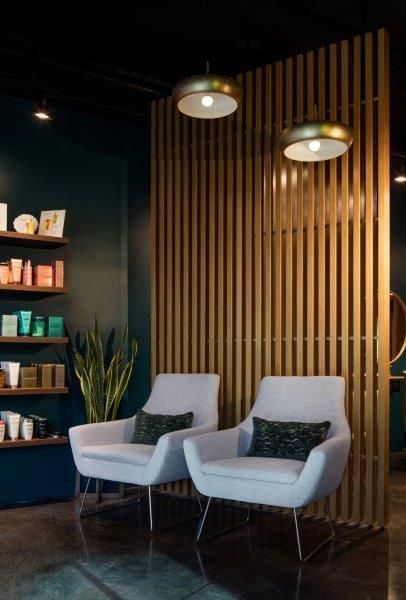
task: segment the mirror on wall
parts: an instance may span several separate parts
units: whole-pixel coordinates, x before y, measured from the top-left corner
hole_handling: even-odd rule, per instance
[[[394,292],[390,292],[390,364],[394,363],[403,353],[406,347],[406,306],[402,299]]]

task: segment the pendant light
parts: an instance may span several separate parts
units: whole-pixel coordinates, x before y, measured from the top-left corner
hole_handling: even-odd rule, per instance
[[[295,125],[282,131],[279,142],[280,149],[286,157],[292,160],[304,162],[313,162],[333,159],[345,153],[351,147],[353,140],[353,133],[351,127],[341,122],[317,119],[317,109],[315,108],[316,119]]]
[[[37,119],[45,121],[50,120],[52,119],[47,103],[46,99],[45,99],[40,103],[38,104],[33,112],[33,114]]]
[[[209,64],[207,61],[207,70],[206,74],[198,75],[189,77],[177,83],[173,90],[172,96],[173,100],[179,111],[188,116],[203,119],[214,119],[224,117],[234,112],[238,107],[241,102],[243,93],[240,84],[234,79],[226,76],[213,74],[209,73]]]

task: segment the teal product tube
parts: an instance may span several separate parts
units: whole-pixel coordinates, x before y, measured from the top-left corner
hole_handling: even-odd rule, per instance
[[[31,321],[32,311],[24,310],[19,310],[12,313],[17,315],[18,319],[18,335],[25,336],[29,336],[31,329]]]

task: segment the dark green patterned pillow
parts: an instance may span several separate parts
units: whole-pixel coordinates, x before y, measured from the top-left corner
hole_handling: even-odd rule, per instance
[[[246,456],[252,456],[290,459],[306,461],[312,449],[320,444],[325,440],[331,425],[329,421],[318,423],[286,422],[274,421],[270,421],[253,416],[253,434],[250,448]]]
[[[171,415],[151,414],[139,409],[136,414],[135,425],[132,442],[138,444],[156,445],[160,437],[164,434],[179,430],[191,428],[193,417],[193,412],[190,412],[178,415]]]

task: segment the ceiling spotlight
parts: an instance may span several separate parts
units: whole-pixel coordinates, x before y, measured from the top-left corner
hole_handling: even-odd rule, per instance
[[[41,102],[43,103],[38,104],[36,108],[33,113],[35,117],[39,119],[40,120],[46,121],[47,120],[51,120],[52,118],[49,111],[46,100],[45,99]]]
[[[209,67],[207,64],[207,73],[189,77],[177,83],[173,90],[172,96],[173,100],[179,111],[188,116],[203,119],[214,119],[224,117],[234,112],[238,107],[241,102],[243,93],[240,85],[235,79],[221,75],[217,75],[209,73]]]
[[[400,174],[396,176],[395,175],[394,181],[398,183],[405,183],[406,181],[406,175]]]

